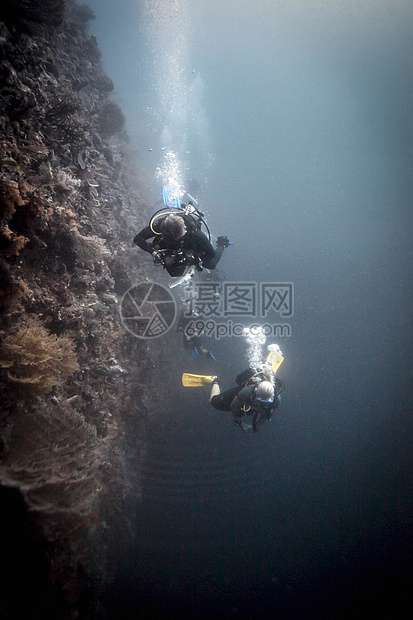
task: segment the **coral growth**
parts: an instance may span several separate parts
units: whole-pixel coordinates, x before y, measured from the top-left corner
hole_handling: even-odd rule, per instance
[[[102,441],[97,436],[96,427],[86,422],[84,416],[72,408],[71,404],[61,405],[49,403],[38,404],[34,412],[18,414],[14,422],[9,447],[0,465],[0,480],[3,485],[20,488],[30,509],[46,513],[69,512],[81,516],[89,514],[95,506],[95,501],[100,491],[99,457]]]
[[[79,582],[90,569],[91,559],[105,556],[105,547],[87,537],[92,528],[101,536],[103,520],[118,523],[114,508],[120,504],[132,521],[140,495],[139,469],[144,451],[144,432],[148,410],[146,396],[137,391],[137,386],[150,384],[150,373],[157,373],[165,344],[140,342],[123,330],[117,300],[133,283],[154,275],[131,246],[131,240],[147,219],[150,176],[136,164],[136,157],[127,143],[122,110],[109,96],[114,84],[102,69],[96,38],[87,36],[87,25],[94,13],[70,0],[6,0],[0,3],[0,134],[1,140],[0,211],[0,446],[5,446],[0,476],[2,483],[20,488],[28,506],[36,512],[43,536],[53,544],[54,564],[61,562],[63,587],[71,601],[68,614],[56,613],[53,617],[78,617]],[[167,377],[163,377],[154,408],[160,410],[160,402],[169,387]],[[69,571],[74,580],[68,584]]]
[[[68,336],[57,337],[49,332],[38,318],[33,318],[13,332],[6,335],[0,345],[0,368],[4,369],[8,381],[23,386],[33,393],[41,393],[49,391],[52,387],[61,383],[66,377],[75,372],[79,368],[73,342]]]
[[[19,256],[20,252],[24,247],[29,240],[28,238],[22,235],[18,235],[11,230],[6,223],[0,229],[0,251],[3,251],[6,257],[15,257]]]
[[[17,27],[24,31],[34,34],[41,31],[41,27],[56,28],[62,23],[64,11],[64,0],[4,0],[4,6],[7,24]]]
[[[91,20],[95,19],[95,15],[92,9],[86,4],[76,5],[73,9],[71,13],[71,18],[73,21],[77,20],[81,24],[86,24]]]
[[[17,207],[23,206],[25,203],[20,194],[19,188],[17,183],[12,181],[5,181],[4,179],[0,179],[0,219],[11,220],[15,212]]]
[[[125,118],[121,109],[117,103],[109,100],[104,106],[99,115],[99,128],[103,136],[111,136],[119,132],[123,129],[125,122]]]
[[[81,180],[76,178],[68,171],[64,170],[61,170],[57,172],[55,179],[54,188],[58,191],[65,193],[70,193],[74,191],[79,188],[81,184]]]
[[[109,256],[109,252],[105,245],[105,240],[95,236],[86,237],[80,234],[77,230],[73,230],[74,245],[76,250],[78,259],[83,262],[97,262]]]

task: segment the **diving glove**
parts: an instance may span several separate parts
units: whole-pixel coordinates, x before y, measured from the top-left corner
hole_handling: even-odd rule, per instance
[[[221,245],[225,248],[227,248],[230,244],[228,237],[224,236],[219,236],[217,240],[217,245]]]
[[[161,252],[154,250],[156,251],[151,252],[153,260],[156,265],[158,265],[163,262],[162,261],[163,258]]]

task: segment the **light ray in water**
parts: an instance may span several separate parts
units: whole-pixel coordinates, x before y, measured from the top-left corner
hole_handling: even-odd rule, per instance
[[[156,105],[149,112],[152,117],[151,122],[156,128],[159,139],[159,158],[155,172],[155,181],[164,185],[173,186],[181,198],[185,193],[187,180],[193,178],[202,178],[204,187],[206,183],[205,172],[212,166],[214,159],[211,154],[208,121],[202,103],[204,85],[201,77],[191,65],[191,47],[193,40],[193,28],[188,0],[144,0],[142,22],[146,25],[142,32],[147,42],[151,67],[150,87],[155,94]]]
[[[188,23],[188,9],[186,0],[145,0],[144,21],[147,25],[146,34],[149,44],[152,63],[152,86],[157,95],[158,103],[155,122],[158,126],[160,131],[159,137],[162,160],[156,169],[155,178],[164,185],[173,186],[181,197],[183,193],[183,179],[185,168],[183,156],[187,150],[188,112],[189,34],[191,30]]]

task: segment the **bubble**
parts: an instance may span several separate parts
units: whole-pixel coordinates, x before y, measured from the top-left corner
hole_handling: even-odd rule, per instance
[[[247,344],[247,356],[249,367],[256,371],[263,361],[264,351],[264,346],[267,339],[260,325],[252,325],[252,326],[244,328],[244,338]]]

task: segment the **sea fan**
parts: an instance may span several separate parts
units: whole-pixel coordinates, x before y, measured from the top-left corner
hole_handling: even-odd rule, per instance
[[[74,350],[74,342],[67,336],[57,336],[50,333],[38,318],[34,318],[5,337],[0,345],[0,368],[3,368],[8,381],[35,393],[47,392],[55,385],[61,384],[67,376],[78,370],[77,356]]]
[[[102,440],[97,437],[96,428],[87,422],[82,414],[73,409],[71,405],[60,406],[49,403],[39,404],[34,412],[17,414],[4,458],[0,465],[0,480],[3,485],[18,488],[23,494],[28,507],[33,510],[51,514],[56,513],[74,513],[80,516],[89,514],[94,507],[97,496],[101,489],[99,468],[100,464],[99,457]]]

